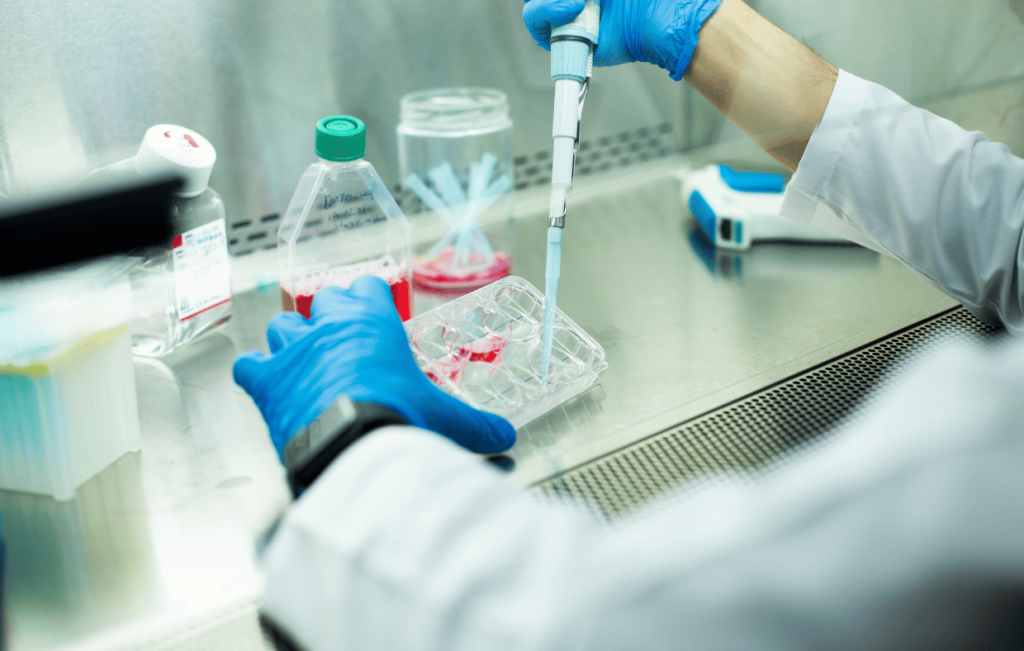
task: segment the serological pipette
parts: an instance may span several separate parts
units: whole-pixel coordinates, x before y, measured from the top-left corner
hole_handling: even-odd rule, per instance
[[[542,361],[542,385],[547,386],[551,358],[553,329],[556,312],[563,232],[566,212],[566,201],[572,186],[576,151],[579,145],[580,121],[592,71],[594,50],[598,42],[600,21],[600,0],[586,0],[583,12],[570,23],[552,30],[551,39],[551,77],[555,84],[553,123],[552,183],[547,244]]]

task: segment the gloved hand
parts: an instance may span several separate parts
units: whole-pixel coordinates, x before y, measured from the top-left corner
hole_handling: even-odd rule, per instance
[[[679,81],[686,72],[698,41],[698,32],[705,22],[721,4],[722,0],[602,0],[599,42],[594,54],[594,66],[609,66],[636,61],[651,63],[667,70],[675,81]],[[550,49],[550,29],[570,23],[583,9],[585,0],[525,0],[524,21],[534,40],[545,49]]]
[[[393,303],[388,285],[378,277],[364,276],[354,281],[349,290],[332,287],[319,291],[312,302],[310,320],[295,312],[280,313],[271,320],[267,334],[271,355],[253,351],[239,356],[234,365],[234,379],[253,398],[269,427],[278,455],[298,431],[313,421],[341,394],[347,394],[353,401],[374,403],[393,409],[412,425],[438,432],[476,453],[496,453],[507,449],[515,443],[515,431],[504,418],[475,409],[436,388],[415,364],[402,322]]]

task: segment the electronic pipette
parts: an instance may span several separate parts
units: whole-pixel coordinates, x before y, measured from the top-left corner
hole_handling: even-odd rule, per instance
[[[562,240],[566,211],[566,201],[572,185],[575,156],[579,143],[580,121],[592,71],[593,53],[598,41],[600,20],[600,0],[586,0],[582,13],[570,23],[552,30],[551,39],[551,77],[555,84],[553,123],[552,185],[548,228],[542,360],[542,385],[547,385],[551,357],[553,328],[556,311]]]

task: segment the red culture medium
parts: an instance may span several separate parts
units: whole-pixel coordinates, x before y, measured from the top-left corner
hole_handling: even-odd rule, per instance
[[[488,267],[473,272],[458,274],[449,273],[454,251],[451,247],[447,247],[435,258],[428,261],[417,262],[414,266],[413,281],[417,289],[427,290],[433,292],[456,289],[476,288],[501,279],[509,275],[511,271],[511,262],[508,255],[499,252],[494,254],[494,263]],[[480,256],[475,256],[473,262],[479,262]]]
[[[402,320],[407,322],[412,316],[412,308],[410,282],[405,276],[389,279],[388,282],[394,303]],[[311,304],[316,292],[309,293],[305,292],[294,297],[282,287],[282,306],[285,311],[296,311],[308,319],[311,315]]]

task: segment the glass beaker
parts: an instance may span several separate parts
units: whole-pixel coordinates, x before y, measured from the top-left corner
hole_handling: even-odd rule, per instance
[[[414,286],[418,292],[440,295],[469,291],[508,276],[513,262],[514,233],[512,195],[514,185],[513,128],[507,96],[501,91],[483,88],[443,88],[410,93],[401,99],[401,120],[397,130],[400,164],[400,179],[405,201],[403,206],[413,228],[415,261],[413,267]]]

